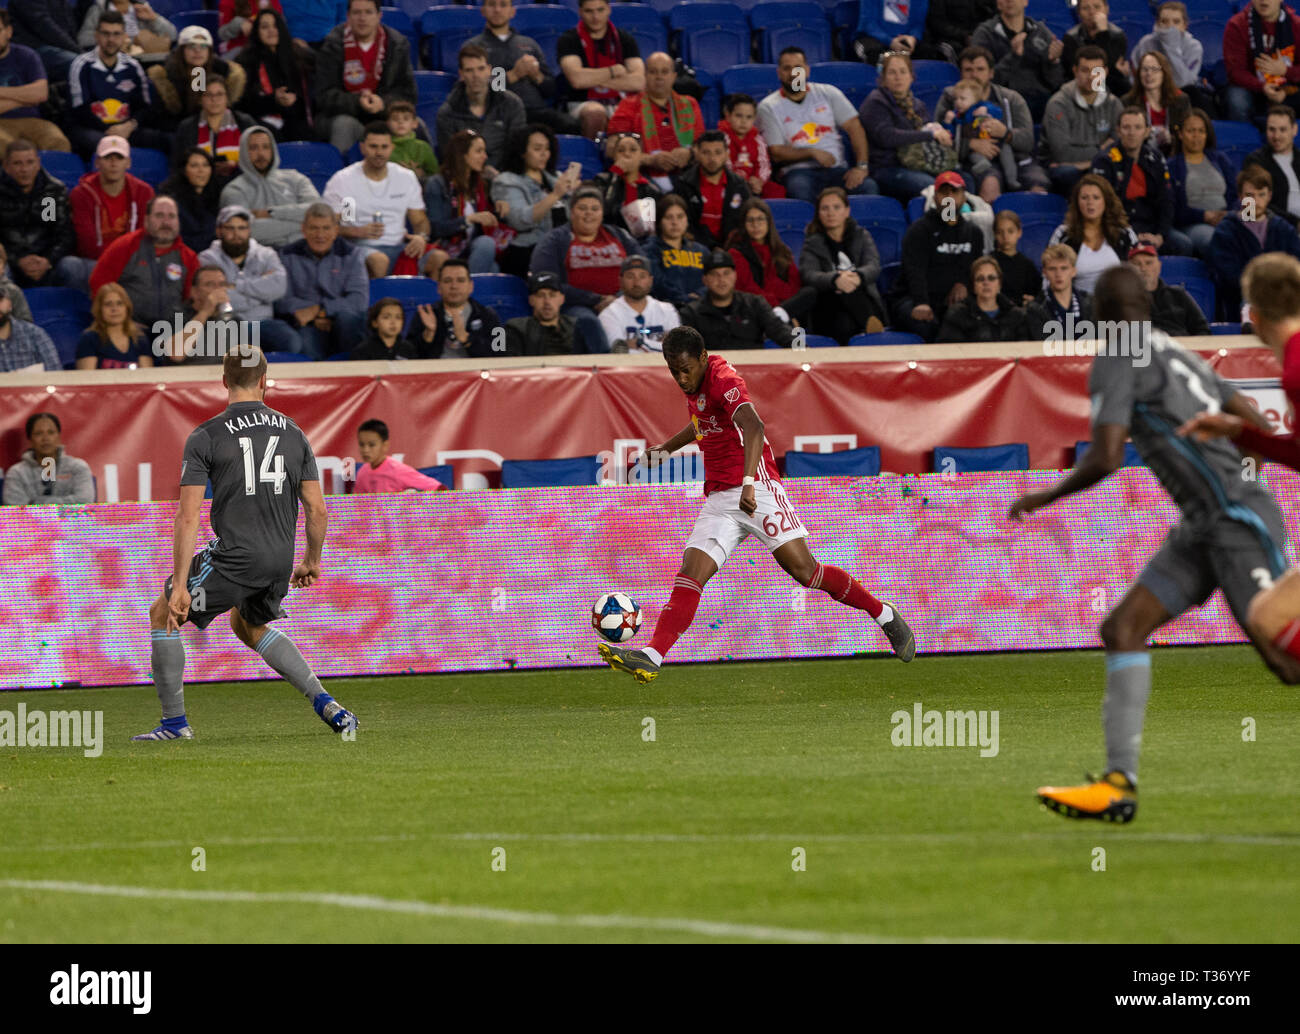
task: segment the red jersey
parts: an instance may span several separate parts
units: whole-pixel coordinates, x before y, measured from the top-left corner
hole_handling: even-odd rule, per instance
[[[740,486],[745,475],[743,435],[734,421],[734,414],[738,408],[751,402],[745,383],[730,363],[717,354],[708,358],[706,373],[697,392],[687,398],[688,408],[705,464],[705,495]],[[755,476],[760,484],[780,480],[770,445],[765,437],[761,462]]]
[[[1300,443],[1295,436],[1283,435],[1272,435],[1247,424],[1235,442],[1240,450],[1257,452],[1264,458],[1300,470]],[[1293,414],[1293,418],[1300,419],[1300,333],[1289,338],[1284,348],[1282,384]]]

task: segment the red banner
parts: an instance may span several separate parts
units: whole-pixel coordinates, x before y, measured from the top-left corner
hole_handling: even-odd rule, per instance
[[[453,463],[458,487],[467,487],[466,474],[481,474],[494,486],[501,459],[551,458],[616,452],[618,440],[666,441],[689,420],[683,397],[661,362],[629,362],[623,357],[593,357],[582,365],[513,366],[506,361],[393,364],[275,366],[266,401],[303,427],[326,471],[343,471],[344,458],[356,456],[356,427],[367,418],[383,419],[392,431],[392,450],[416,467]],[[1027,441],[1033,468],[1054,469],[1071,465],[1074,445],[1089,436],[1086,383],[1091,358],[1045,356],[1029,347],[1005,346],[1005,357],[931,358],[924,348],[836,350],[836,355],[730,353],[746,380],[776,455],[879,444],[886,472],[929,472],[935,446],[975,446]],[[60,415],[66,451],[92,465],[101,502],[176,498],[183,443],[193,427],[219,413],[227,403],[217,367],[206,380],[192,371],[121,371],[108,378],[67,373],[14,377],[0,391],[0,464],[13,464],[26,446],[22,427],[28,414],[45,409]],[[1201,352],[1227,378],[1277,378],[1280,370],[1266,349],[1234,347]]]

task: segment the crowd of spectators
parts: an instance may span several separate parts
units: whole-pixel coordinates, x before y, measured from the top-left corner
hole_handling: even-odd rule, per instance
[[[877,66],[876,84],[856,107],[839,87],[818,80],[799,45],[777,53],[771,93],[726,95],[716,126],[704,118],[699,80],[677,57],[643,48],[606,0],[583,0],[553,54],[512,28],[512,0],[483,0],[484,31],[459,47],[456,84],[433,118],[419,118],[414,52],[406,35],[383,22],[378,0],[348,0],[345,21],[335,25],[334,0],[220,0],[217,33],[193,23],[178,27],[144,1],[54,0],[0,11],[0,370],[64,366],[45,331],[31,323],[26,289],[64,286],[85,293],[92,319],[75,351],[77,368],[220,361],[187,345],[223,322],[256,327],[265,350],[321,358],[421,358],[651,349],[677,321],[700,328],[714,347],[789,346],[802,330],[844,342],[890,327],[932,342],[1031,338],[1060,314],[1087,312],[1091,286],[1108,266],[1132,261],[1148,282],[1161,321],[1200,332],[1217,318],[1237,319],[1239,268],[1262,249],[1300,253],[1300,154],[1295,145],[1300,69],[1291,59],[1300,19],[1278,0],[1252,0],[1223,27],[1224,82],[1216,88],[1182,2],[1160,3],[1138,41],[1110,21],[1108,0],[1079,0],[1076,24],[1060,37],[1021,0],[930,0],[905,6],[866,0],[849,58]],[[1019,253],[1020,221],[993,206],[1006,193],[1060,193],[1069,204],[1041,259]],[[886,267],[870,228],[852,218],[854,196],[879,193],[925,207],[903,233],[900,264]],[[1206,312],[1159,273],[1165,256],[1212,258],[1220,311]],[[503,273],[525,280],[531,316],[505,319],[473,297],[478,274]],[[281,145],[306,141],[334,146],[344,163],[321,187],[282,160]],[[1216,117],[1260,124],[1266,143],[1237,166],[1215,143]],[[430,278],[439,301],[409,308],[369,281],[394,274]],[[579,162],[560,163],[558,133],[591,137],[605,171],[585,180]],[[949,61],[956,77],[931,110],[917,85],[916,60]],[[810,203],[811,216],[794,248],[767,203],[785,197]],[[74,151],[91,169],[67,184],[47,168],[42,152]],[[171,171],[151,184],[130,171],[139,148],[165,153]]]

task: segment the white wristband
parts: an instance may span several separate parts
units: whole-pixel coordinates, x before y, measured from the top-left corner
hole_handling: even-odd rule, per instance
[[[742,481],[742,486],[746,487],[751,486],[755,484],[755,478],[751,476],[745,476]]]

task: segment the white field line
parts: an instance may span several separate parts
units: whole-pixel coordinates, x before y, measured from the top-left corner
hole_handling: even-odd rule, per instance
[[[1084,830],[1010,834],[987,831],[936,833],[787,834],[752,833],[720,834],[622,833],[438,832],[356,836],[196,837],[191,840],[154,840],[25,845],[12,843],[0,844],[0,853],[106,851],[118,851],[189,848],[200,842],[204,845],[235,846],[311,845],[348,843],[363,844],[482,841],[496,844],[538,842],[561,843],[645,843],[692,844],[773,843],[799,845],[806,843],[889,844],[961,843],[992,840],[1031,842],[1078,841]],[[1125,830],[1103,827],[1117,842],[1176,843],[1300,848],[1300,835],[1212,834]]]
[[[915,940],[872,935],[743,924],[674,917],[654,917],[612,914],[571,914],[525,911],[466,905],[448,905],[373,896],[329,893],[228,891],[104,885],[59,881],[0,880],[0,888],[154,900],[173,900],[206,903],[289,904],[313,905],[434,918],[552,927],[641,930],[690,934],[714,938],[825,944],[858,943],[899,943]],[[933,943],[995,943],[987,939],[921,938]]]

